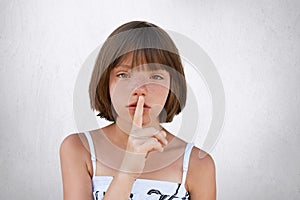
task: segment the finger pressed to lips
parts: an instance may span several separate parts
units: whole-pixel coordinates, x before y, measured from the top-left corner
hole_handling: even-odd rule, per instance
[[[133,124],[138,127],[141,128],[142,128],[143,112],[144,101],[144,97],[143,96],[139,96],[137,104],[134,115],[133,120]]]
[[[131,110],[135,111],[136,110],[136,106],[128,106],[128,109]],[[143,110],[146,111],[150,110],[152,108],[148,107],[143,107]]]
[[[133,129],[131,135],[132,136],[139,140],[145,140],[145,142],[142,146],[147,149],[148,148],[151,148],[153,150],[162,151],[163,151],[163,146],[167,146],[168,142],[166,138],[166,133],[165,131],[156,129],[154,127],[142,128],[143,120],[144,106],[145,100],[143,96],[139,96],[135,110],[135,112],[133,118]],[[147,150],[150,151],[148,150],[152,151],[150,149]]]
[[[137,107],[137,102],[135,103],[133,103],[126,106],[129,110],[135,110]],[[150,110],[151,108],[151,106],[150,106],[145,103],[143,105],[143,109],[146,110]]]

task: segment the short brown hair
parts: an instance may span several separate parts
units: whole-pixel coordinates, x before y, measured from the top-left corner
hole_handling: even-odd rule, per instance
[[[100,112],[97,115],[110,121],[115,121],[116,112],[114,110],[111,104],[111,100],[109,90],[109,79],[111,70],[126,58],[129,53],[133,53],[133,67],[145,64],[155,64],[150,66],[157,68],[163,66],[170,74],[170,89],[164,108],[165,112],[161,112],[159,116],[160,122],[171,122],[176,114],[179,114],[185,106],[187,89],[186,88],[186,82],[182,65],[178,50],[169,35],[161,28],[151,23],[140,21],[133,21],[122,25],[112,32],[103,45],[97,57],[95,65],[93,70],[89,87],[90,104],[92,109]]]

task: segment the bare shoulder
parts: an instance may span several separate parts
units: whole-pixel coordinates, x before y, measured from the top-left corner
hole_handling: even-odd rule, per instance
[[[62,142],[60,146],[60,155],[63,160],[65,156],[66,157],[70,158],[75,157],[78,159],[85,159],[91,157],[89,156],[90,154],[88,148],[89,148],[87,140],[83,133],[75,133],[67,136]]]
[[[68,135],[62,142],[60,147],[60,151],[77,151],[81,150],[86,147],[87,141],[85,137],[82,133],[75,133]]]
[[[196,147],[193,147],[190,159],[190,165],[191,171],[203,172],[209,172],[213,170],[215,170],[215,164],[213,159],[211,155],[208,153]]]
[[[196,200],[197,199],[201,197],[201,199],[215,199],[216,197],[216,182],[215,163],[211,155],[204,151],[196,147],[193,147],[191,154],[187,176],[187,180],[186,184],[192,198],[193,196]]]
[[[84,133],[74,133],[69,135],[68,135],[62,142],[60,146],[60,157],[64,157],[65,154],[67,157],[71,157],[73,154],[77,159],[81,158],[87,161],[87,164],[89,167],[90,163],[90,157],[91,159],[90,148],[89,143]],[[97,136],[102,135],[103,131],[101,130],[104,128],[100,129],[90,130],[89,132],[92,138],[94,144],[94,139],[97,139]]]

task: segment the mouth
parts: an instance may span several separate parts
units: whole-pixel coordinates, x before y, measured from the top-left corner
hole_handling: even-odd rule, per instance
[[[127,106],[126,107],[130,110],[135,110],[137,105],[137,102],[130,104]],[[148,105],[146,104],[144,104],[143,108],[144,110],[148,110],[152,108]]]

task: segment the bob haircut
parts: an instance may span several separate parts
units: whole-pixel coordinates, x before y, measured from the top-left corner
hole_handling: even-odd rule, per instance
[[[170,75],[170,89],[164,108],[159,116],[159,121],[162,123],[172,121],[174,116],[180,113],[185,106],[187,93],[185,76],[178,50],[169,35],[161,28],[151,23],[140,21],[133,21],[122,25],[112,32],[104,43],[97,57],[90,81],[89,89],[90,105],[92,109],[100,112],[97,116],[99,116],[109,121],[115,121],[117,115],[112,105],[109,90],[109,80],[111,70],[125,59],[129,55],[133,55],[132,63],[132,67],[141,66],[146,64],[150,70],[160,69],[164,69],[168,71]]]

